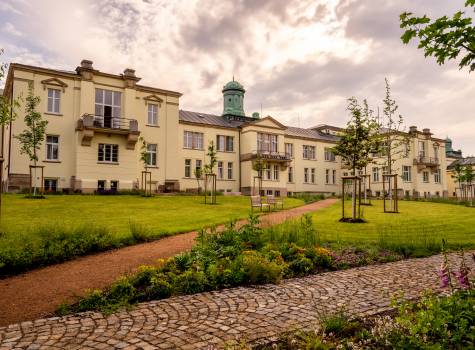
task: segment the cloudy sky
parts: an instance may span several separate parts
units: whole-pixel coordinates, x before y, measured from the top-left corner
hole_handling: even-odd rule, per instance
[[[475,76],[466,70],[460,71],[455,62],[438,67],[433,58],[425,58],[415,44],[406,46],[401,43],[398,15],[405,10],[432,16],[450,14],[463,7],[464,0],[250,0],[163,1],[159,0],[1,0],[0,5],[0,47],[4,48],[7,61],[71,70],[84,58],[93,60],[96,69],[119,74],[127,67],[134,68],[144,84],[182,92],[181,109],[220,114],[222,110],[221,89],[233,76],[246,87],[245,107],[248,114],[256,111],[271,115],[285,124],[306,127],[322,123],[343,126],[347,121],[346,99],[351,96],[368,99],[375,111],[384,95],[384,77],[388,78],[406,124],[429,128],[439,137],[450,136],[454,141],[454,147],[463,149],[465,155],[475,155]]]

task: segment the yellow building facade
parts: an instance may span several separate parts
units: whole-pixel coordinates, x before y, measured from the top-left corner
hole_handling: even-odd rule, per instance
[[[251,194],[256,189],[256,177],[260,175],[262,182],[262,193],[280,196],[303,192],[339,195],[341,191],[340,177],[347,171],[342,168],[340,159],[330,152],[338,141],[339,128],[323,125],[312,128],[300,128],[285,126],[272,117],[261,118],[256,112],[250,117],[244,114],[244,87],[233,80],[223,87],[223,115],[216,115],[180,110],[180,92],[140,85],[134,70],[126,68],[122,74],[104,73],[94,68],[92,61],[85,60],[73,71],[63,71],[12,63],[9,68],[4,95],[14,98],[25,97],[31,84],[35,96],[40,97],[40,103],[37,109],[48,122],[45,139],[40,149],[38,165],[43,167],[44,180],[35,172],[33,184],[46,190],[88,193],[94,192],[139,189],[144,166],[141,159],[142,138],[145,142],[153,192],[196,191],[204,186],[203,180],[196,177],[197,170],[202,169],[208,161],[207,146],[213,141],[217,150],[218,163],[215,169],[217,189],[225,193]],[[410,131],[412,143],[408,157],[395,166],[402,180],[410,166],[410,177],[400,181],[400,193],[412,196],[443,196],[447,193],[446,166],[443,140],[437,139],[425,129]],[[4,168],[3,189],[10,191],[21,191],[29,186],[31,161],[20,152],[20,145],[15,136],[25,130],[23,104],[18,118],[5,128],[3,142]],[[374,175],[373,194],[381,191],[380,177]],[[265,165],[260,174],[253,168],[257,160],[263,160]],[[372,174],[377,165],[367,169]],[[435,154],[436,146],[442,149]]]

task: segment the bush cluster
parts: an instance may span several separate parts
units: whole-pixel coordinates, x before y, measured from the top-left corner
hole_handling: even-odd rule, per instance
[[[120,279],[104,291],[95,290],[69,309],[63,307],[62,312],[94,310],[111,311],[125,305],[177,295],[190,294],[243,285],[277,283],[283,278],[300,276],[332,268],[332,254],[328,249],[313,246],[304,248],[292,243],[285,242],[280,244],[264,242],[262,229],[258,227],[258,220],[256,216],[250,216],[248,224],[238,229],[231,222],[223,232],[209,231],[201,231],[192,250],[178,255],[165,261],[161,261],[157,266],[144,266],[137,273]]]
[[[304,201],[306,203],[311,203],[319,201],[325,199],[325,195],[321,194],[316,194],[303,192],[301,193],[297,193],[291,196],[293,198],[299,199]]]

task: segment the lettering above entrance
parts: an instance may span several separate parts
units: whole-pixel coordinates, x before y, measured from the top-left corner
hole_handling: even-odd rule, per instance
[[[68,87],[68,85],[64,82],[59,79],[55,78],[49,78],[51,79],[42,80],[41,82],[43,86],[44,91],[45,90],[47,86],[59,88],[61,88],[62,92],[64,92],[66,87]]]

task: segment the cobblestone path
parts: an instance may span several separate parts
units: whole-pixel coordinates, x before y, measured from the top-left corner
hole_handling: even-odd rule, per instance
[[[284,281],[278,285],[268,285],[251,288],[235,288],[221,291],[171,298],[166,300],[143,303],[128,311],[123,311],[107,316],[92,312],[59,318],[41,319],[0,328],[0,349],[182,349],[206,349],[210,344],[220,348],[226,343],[242,338],[251,341],[274,336],[286,330],[311,326],[317,319],[319,313],[326,313],[344,307],[350,312],[360,315],[370,315],[388,310],[392,293],[402,290],[407,297],[417,297],[422,290],[429,288],[438,291],[437,271],[442,259],[441,255],[420,259],[415,259],[328,273]],[[473,272],[475,266],[472,259],[466,259]],[[450,258],[454,263],[460,259],[453,253]]]

